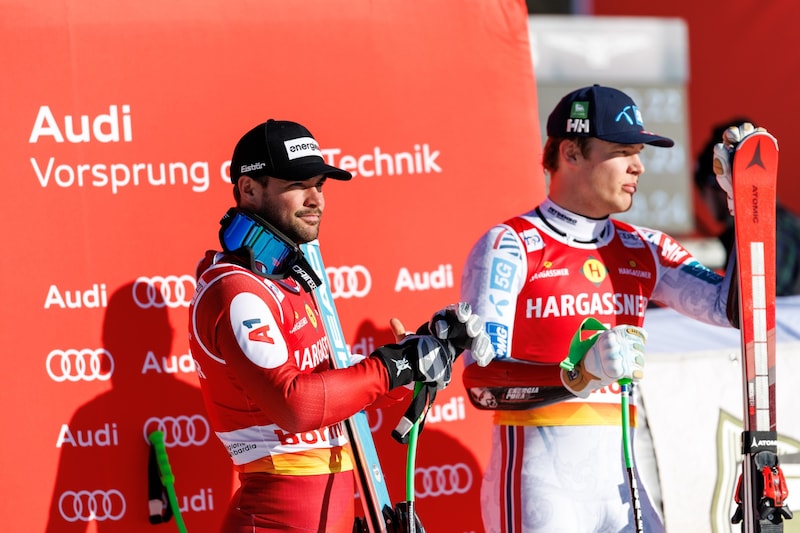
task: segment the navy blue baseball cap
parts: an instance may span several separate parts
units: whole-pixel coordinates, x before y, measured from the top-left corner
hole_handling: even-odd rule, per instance
[[[640,110],[629,96],[620,90],[595,84],[574,91],[564,96],[549,115],[547,123],[547,136],[552,137],[594,137],[610,142],[622,144],[645,144],[663,147],[671,147],[675,144],[673,140],[645,130]]]
[[[240,176],[247,175],[253,178],[267,176],[290,181],[303,181],[318,175],[340,180],[348,180],[352,178],[351,173],[325,163],[321,149],[309,130],[300,124],[293,122],[270,119],[248,131],[237,143],[231,160],[230,179],[235,184]]]

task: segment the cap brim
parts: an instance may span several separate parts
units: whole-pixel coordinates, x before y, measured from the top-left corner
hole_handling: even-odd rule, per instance
[[[333,166],[325,164],[321,162],[315,162],[306,164],[293,166],[292,171],[275,177],[281,179],[293,181],[303,181],[314,177],[320,175],[333,179],[346,181],[352,178],[351,173]]]
[[[607,134],[597,138],[607,141],[622,144],[637,144],[641,143],[661,147],[671,147],[675,145],[672,139],[654,134],[646,131],[634,132],[629,131],[616,134]]]

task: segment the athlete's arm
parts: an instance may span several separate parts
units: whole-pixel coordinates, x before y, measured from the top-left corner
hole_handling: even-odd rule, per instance
[[[464,385],[468,392],[471,403],[477,408],[483,410],[522,410],[545,406],[576,397],[563,386],[560,376],[561,371],[559,365],[544,365],[520,361],[495,359],[485,368],[469,364],[465,369],[462,378]]]
[[[215,325],[212,331],[202,331],[204,344],[223,357],[228,372],[241,388],[241,393],[285,430],[295,433],[321,428],[343,420],[363,409],[389,390],[389,379],[383,363],[372,356],[346,369],[330,370],[328,362],[328,347],[326,337],[315,346],[301,347],[288,345],[282,331],[279,307],[262,283],[246,275],[233,275],[223,284],[218,283],[208,289],[198,304],[198,322]],[[302,372],[298,363],[303,364],[304,347],[320,362],[312,373]],[[298,349],[300,358],[294,357]]]
[[[491,340],[495,353],[495,361],[511,357],[510,349],[513,338],[513,329],[518,295],[527,277],[526,255],[522,243],[514,230],[505,225],[499,225],[492,228],[478,240],[471,250],[466,261],[461,282],[461,300],[467,302],[472,306],[472,310],[484,320],[484,328]],[[464,353],[465,364],[471,366],[474,361],[469,350]]]
[[[732,253],[724,278],[703,265],[672,237],[662,232],[651,230],[644,230],[642,234],[655,256],[657,268],[657,283],[650,299],[672,308],[682,314],[708,324],[726,327],[731,326],[727,314],[727,308],[731,284],[735,277],[733,273],[735,258]]]
[[[466,367],[462,378],[471,402],[479,409],[527,409],[553,403],[574,397],[562,384],[558,365],[543,365],[510,360],[517,300],[518,295],[526,280],[527,274],[526,251],[522,242],[513,229],[505,225],[499,225],[490,229],[473,247],[467,259],[461,283],[461,299],[470,303],[474,312],[484,319],[484,327],[492,342],[496,358],[484,368],[474,364],[469,352],[465,352],[464,358]]]

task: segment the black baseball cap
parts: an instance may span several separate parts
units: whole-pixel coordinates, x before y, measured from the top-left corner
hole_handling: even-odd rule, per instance
[[[620,90],[595,84],[574,91],[564,96],[549,115],[547,123],[547,135],[551,137],[595,137],[606,141],[623,144],[637,144],[641,143],[663,147],[670,147],[674,145],[673,140],[645,130],[641,112],[632,99]]]
[[[353,177],[351,173],[325,163],[319,145],[306,127],[294,122],[270,119],[250,130],[238,141],[233,153],[230,170],[231,181],[235,184],[240,176],[245,175],[255,178],[263,176],[268,176],[291,181],[301,181],[320,175],[339,180],[349,180]]]

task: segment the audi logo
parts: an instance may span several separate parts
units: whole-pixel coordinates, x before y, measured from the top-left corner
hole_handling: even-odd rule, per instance
[[[325,269],[330,284],[330,288],[333,298],[341,298],[346,299],[354,297],[361,298],[365,297],[370,291],[371,287],[371,276],[368,270],[362,265],[357,265],[353,266],[329,267]]]
[[[383,419],[383,414],[381,408],[376,408],[366,412],[367,416],[368,424],[372,433],[374,433],[378,431],[382,425]],[[374,415],[375,419],[376,420],[372,420],[372,416],[369,415]]]
[[[141,276],[136,279],[132,288],[133,299],[137,306],[144,309],[149,308],[168,308],[188,307],[193,296],[196,285],[193,277],[187,274],[178,276],[174,275],[149,277]]]
[[[100,521],[109,520],[118,521],[124,516],[126,508],[126,501],[121,492],[115,489],[106,491],[100,490],[90,491],[86,490],[74,491],[66,491],[61,494],[58,504],[60,513],[63,519],[70,522],[82,521],[87,522],[93,520]]]
[[[70,349],[64,350],[56,349],[49,353],[46,360],[46,370],[51,379],[57,382],[68,381],[72,382],[85,381],[106,381],[110,379],[114,369],[114,359],[106,349]]]
[[[473,474],[470,468],[464,463],[458,463],[454,465],[443,465],[415,469],[415,493],[418,498],[444,496],[467,493],[471,488],[473,483]]]
[[[151,416],[144,424],[144,438],[149,443],[149,435],[155,431],[161,431],[164,435],[164,441],[165,447],[174,447],[203,446],[208,440],[211,433],[210,427],[205,417],[199,414],[189,416],[183,415],[173,417],[169,416],[160,418]]]

